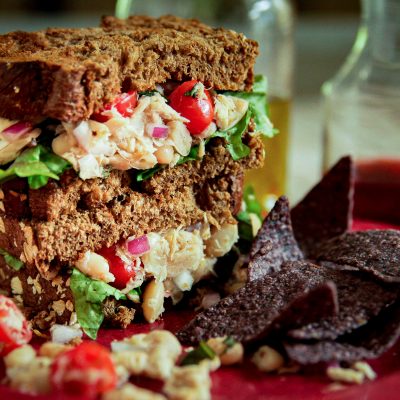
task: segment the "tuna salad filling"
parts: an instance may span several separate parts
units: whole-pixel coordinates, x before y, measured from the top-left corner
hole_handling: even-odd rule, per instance
[[[0,172],[0,182],[15,177],[27,178],[31,188],[35,189],[44,186],[49,179],[57,179],[67,168],[73,168],[82,180],[106,176],[109,170],[137,170],[137,181],[146,179],[162,168],[201,158],[206,153],[206,144],[214,137],[221,137],[225,139],[227,148],[235,160],[245,157],[249,154],[249,149],[242,141],[243,135],[249,131],[253,135],[273,136],[275,132],[266,114],[266,83],[264,77],[257,77],[252,92],[218,92],[207,88],[199,81],[188,81],[181,84],[168,83],[163,86],[157,86],[157,90],[139,93],[135,91],[120,94],[112,103],[105,105],[103,110],[94,114],[87,120],[74,123],[50,120],[41,121],[36,124],[29,122],[0,119],[0,164],[4,165]],[[252,120],[255,129],[248,129]]]
[[[164,312],[164,300],[169,297],[174,305],[182,299],[184,292],[192,289],[193,285],[214,273],[213,269],[218,257],[222,257],[230,251],[239,238],[237,224],[224,224],[217,229],[211,226],[205,221],[184,229],[170,229],[164,232],[153,232],[137,238],[131,237],[108,248],[103,248],[95,252],[88,251],[78,260],[74,264],[71,279],[71,289],[75,298],[75,305],[78,321],[85,330],[85,325],[95,323],[96,319],[87,321],[88,317],[87,306],[81,307],[80,299],[88,295],[82,288],[81,281],[93,281],[108,288],[108,294],[121,296],[132,301],[142,308],[144,318],[149,322],[153,322]]]

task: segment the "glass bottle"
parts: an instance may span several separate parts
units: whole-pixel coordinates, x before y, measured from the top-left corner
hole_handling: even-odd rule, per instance
[[[324,169],[326,170],[343,155],[350,154],[355,158],[356,167],[355,210],[357,216],[390,220],[400,222],[400,46],[400,0],[362,0],[362,20],[351,52],[344,64],[333,79],[324,84],[322,89],[325,100],[324,135]]]
[[[287,172],[287,162],[289,135],[289,121],[293,88],[293,63],[294,59],[293,42],[293,10],[290,0],[247,0],[249,28],[245,33],[250,37],[258,41],[260,46],[260,52],[255,69],[257,73],[266,75],[268,80],[269,111],[270,119],[279,132],[273,139],[264,138],[266,157],[264,167],[260,170],[247,171],[245,183],[253,186],[257,197],[265,210],[270,210],[278,197],[286,192]]]

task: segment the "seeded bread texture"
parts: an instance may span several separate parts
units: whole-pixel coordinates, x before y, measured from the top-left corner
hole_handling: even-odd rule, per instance
[[[86,119],[99,110],[121,91],[137,90],[142,91],[154,89],[157,84],[170,80],[181,81],[192,79],[201,80],[206,86],[221,90],[250,90],[253,82],[253,67],[258,51],[257,43],[238,33],[229,30],[211,28],[196,21],[169,17],[158,19],[137,17],[128,21],[125,28],[122,22],[111,18],[104,19],[105,28],[67,29],[49,29],[37,32],[14,32],[0,36],[0,118],[35,120],[46,117],[72,122]]]
[[[161,171],[142,186],[131,180],[128,172],[112,171],[108,178],[83,181],[75,175],[66,174],[60,182],[53,182],[41,189],[25,193],[3,190],[5,212],[0,214],[0,248],[4,249],[30,266],[37,268],[43,276],[53,276],[61,266],[69,266],[88,250],[94,251],[130,236],[139,236],[147,233],[164,231],[170,228],[186,227],[205,220],[217,227],[225,223],[235,223],[233,213],[238,211],[241,195],[243,170],[249,168],[258,168],[263,162],[263,148],[260,139],[252,138],[247,142],[251,149],[250,155],[238,162],[232,160],[221,139],[214,140],[202,160],[187,163]],[[15,215],[7,200],[11,196],[26,196],[26,212],[30,217]],[[165,182],[166,175],[178,177],[176,181]],[[39,204],[34,206],[35,201],[31,201],[32,194]]]
[[[65,324],[74,323],[74,300],[70,285],[69,272],[65,271],[52,277],[47,279],[40,275],[36,268],[27,266],[17,271],[7,265],[2,257],[0,257],[0,293],[12,298],[30,321],[31,321],[33,329],[37,329],[43,331],[47,331],[54,323]],[[127,301],[118,301],[112,298],[107,298],[103,304],[103,309],[105,317],[105,324],[111,326],[119,328],[124,328],[134,319],[135,313],[135,305]]]

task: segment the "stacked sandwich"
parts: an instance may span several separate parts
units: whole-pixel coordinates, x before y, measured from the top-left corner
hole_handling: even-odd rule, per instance
[[[166,17],[159,18],[133,17],[124,21],[106,17],[101,28],[79,29],[50,29],[34,33],[16,32],[0,36],[0,173],[1,195],[0,242],[0,289],[15,300],[29,316],[35,327],[44,329],[54,323],[67,323],[76,318],[86,332],[94,338],[104,318],[121,327],[132,321],[135,312],[142,312],[147,321],[154,322],[163,312],[165,297],[176,303],[197,282],[211,274],[216,260],[231,250],[238,238],[236,215],[241,207],[244,170],[262,166],[263,150],[259,134],[272,135],[273,130],[266,115],[265,80],[253,76],[253,67],[258,50],[256,43],[233,31],[211,28],[197,21]]]

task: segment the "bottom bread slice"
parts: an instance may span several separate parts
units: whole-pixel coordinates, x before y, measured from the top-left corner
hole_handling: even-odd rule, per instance
[[[128,241],[115,243],[111,249],[133,273],[122,289],[116,284],[118,269],[113,269],[113,259],[108,257],[110,247],[104,252],[88,252],[71,267],[60,267],[56,276],[44,278],[34,266],[19,264],[10,260],[10,256],[4,253],[0,260],[0,289],[2,293],[14,299],[30,320],[35,329],[45,330],[55,323],[62,324],[74,323],[77,319],[87,334],[94,336],[103,320],[114,326],[125,327],[134,319],[136,313],[143,316],[149,322],[154,322],[163,312],[165,299],[170,298],[174,304],[182,299],[184,292],[191,290],[192,286],[201,280],[212,276],[217,259],[228,253],[238,239],[238,227],[236,223],[222,225],[218,229],[203,220],[189,227],[165,230],[160,232],[152,232],[142,237],[147,241],[148,247],[142,254],[131,254],[128,249]]]

